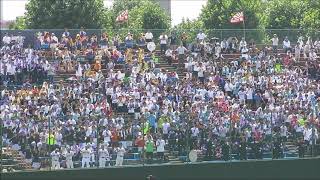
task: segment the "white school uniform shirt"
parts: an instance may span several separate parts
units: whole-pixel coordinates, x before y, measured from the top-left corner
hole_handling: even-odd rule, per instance
[[[72,161],[73,155],[74,157],[74,152],[72,151],[68,152],[66,152],[65,156],[67,161]]]
[[[206,67],[202,66],[198,68],[198,77],[204,77],[204,74],[205,68]]]
[[[170,123],[166,122],[164,123],[163,124],[163,134],[168,134],[169,129],[170,127]]]
[[[109,143],[111,140],[111,138],[112,134],[110,130],[104,130],[102,135],[104,136],[104,141],[105,143]]]
[[[3,43],[6,44],[10,44],[11,40],[11,37],[9,36],[4,36],[3,39]]]
[[[197,35],[197,39],[202,40],[204,40],[206,37],[207,36],[203,33],[198,33]]]
[[[247,99],[253,99],[253,91],[250,87],[248,90],[247,88],[246,95]]]
[[[168,57],[172,57],[172,55],[173,51],[171,49],[167,49],[165,53],[166,56]]]
[[[81,150],[82,157],[85,158],[90,158],[91,154],[91,150],[88,148],[89,149],[85,149]]]
[[[199,129],[196,127],[192,127],[191,130],[193,138],[194,137],[198,136],[199,132]]]
[[[239,48],[241,48],[247,45],[247,42],[245,40],[241,40],[239,46]]]
[[[158,38],[160,39],[160,44],[167,44],[167,39],[168,39],[167,35],[162,35]]]
[[[107,149],[99,149],[99,158],[105,158],[109,157],[109,153]]]
[[[125,153],[125,149],[122,147],[120,148],[119,146],[116,150],[117,154],[117,158],[123,158]]]
[[[164,152],[165,142],[163,139],[159,139],[156,141],[157,151],[158,152]]]
[[[145,35],[145,38],[148,39],[152,39],[153,38],[153,34],[151,32],[147,32]]]
[[[59,161],[60,153],[58,152],[53,151],[51,154],[52,160],[53,161]]]
[[[274,37],[270,40],[272,40],[272,45],[274,46],[278,46],[279,39],[277,38],[279,37]]]
[[[312,128],[305,128],[303,132],[304,138],[304,140],[309,141],[311,140],[312,132]]]
[[[288,136],[287,135],[287,127],[283,125],[282,127],[281,125],[280,134],[282,137]]]
[[[286,48],[290,48],[291,46],[289,39],[288,41],[283,41],[283,46]]]
[[[233,84],[231,83],[226,83],[224,87],[225,91],[232,91],[233,89]]]

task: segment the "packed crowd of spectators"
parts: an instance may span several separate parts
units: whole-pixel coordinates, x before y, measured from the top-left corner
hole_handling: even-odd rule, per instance
[[[190,149],[196,149],[202,152],[207,160],[221,159],[229,160],[232,154],[237,154],[236,160],[249,158],[262,159],[266,153],[271,152],[273,158],[285,157],[286,143],[290,140],[297,148],[299,156],[303,157],[305,153],[314,152],[314,146],[319,140],[318,131],[320,127],[319,101],[320,93],[318,54],[320,41],[312,42],[310,38],[304,43],[303,39],[299,38],[300,51],[294,51],[287,37],[283,40],[283,50],[276,35],[272,39],[272,46],[258,47],[242,38],[240,42],[235,38],[225,39],[220,42],[216,39],[209,39],[204,32],[199,32],[193,43],[188,44],[186,40],[188,35],[183,32],[178,42],[176,35],[161,34],[159,38],[162,56],[170,64],[177,61],[179,70],[185,72],[185,77],[179,77],[178,72],[171,72],[157,67],[155,55],[147,49],[146,44],[156,39],[149,30],[135,42],[129,32],[123,43],[117,35],[112,38],[105,34],[99,39],[94,35],[88,36],[83,29],[75,37],[75,43],[67,28],[59,40],[54,34],[47,33],[39,34],[34,49],[23,49],[20,43],[12,43],[6,35],[3,41],[7,43],[1,50],[1,77],[6,81],[21,82],[19,75],[28,76],[32,83],[38,80],[40,71],[45,75],[52,65],[44,57],[40,58],[37,54],[48,49],[54,49],[54,57],[62,54],[59,61],[65,67],[72,66],[76,77],[66,82],[43,82],[40,87],[24,86],[20,89],[10,90],[5,89],[1,91],[1,116],[4,128],[3,138],[5,144],[23,152],[26,158],[35,163],[40,162],[40,157],[52,156],[52,168],[60,168],[60,159],[71,160],[82,160],[82,167],[98,166],[102,167],[112,158],[112,154],[117,154],[115,165],[122,165],[123,156],[128,159],[130,153],[139,153],[151,163],[153,159],[153,153],[157,152],[158,160],[165,161],[164,151],[177,151],[179,155],[187,155]],[[78,54],[86,55],[87,63],[83,64],[76,58]],[[295,64],[303,59],[307,62],[303,66]],[[124,64],[123,69],[116,69],[116,64]],[[234,56],[230,59],[226,58],[228,53]],[[105,74],[101,71],[104,64]],[[7,66],[14,70],[8,71]]]

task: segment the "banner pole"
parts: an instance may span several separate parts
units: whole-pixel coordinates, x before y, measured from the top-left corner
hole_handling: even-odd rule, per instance
[[[243,31],[244,35],[244,38],[246,38],[246,34],[245,25],[245,19],[243,14],[243,22],[242,20],[243,24],[243,29],[244,33]]]

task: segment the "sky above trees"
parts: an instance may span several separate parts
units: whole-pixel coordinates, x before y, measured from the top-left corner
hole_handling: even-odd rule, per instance
[[[183,18],[196,19],[199,15],[203,4],[204,5],[205,5],[207,0],[172,0],[171,4],[172,18],[172,25],[176,25],[180,23],[182,19]],[[2,20],[15,20],[16,17],[24,15],[25,9],[25,5],[27,2],[27,0],[1,0],[1,16]],[[105,4],[106,6],[110,6],[112,4],[112,0],[105,0]]]

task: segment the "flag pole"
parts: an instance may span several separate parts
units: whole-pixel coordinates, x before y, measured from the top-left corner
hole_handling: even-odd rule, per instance
[[[126,12],[127,10],[127,22],[128,34],[130,32],[129,29],[129,14],[128,9],[130,8],[127,8]]]
[[[243,14],[243,22],[242,20],[243,24],[243,29],[244,33],[243,31],[244,35],[244,40],[246,36],[245,23],[245,19],[244,12]],[[243,12],[245,11],[241,11]]]

